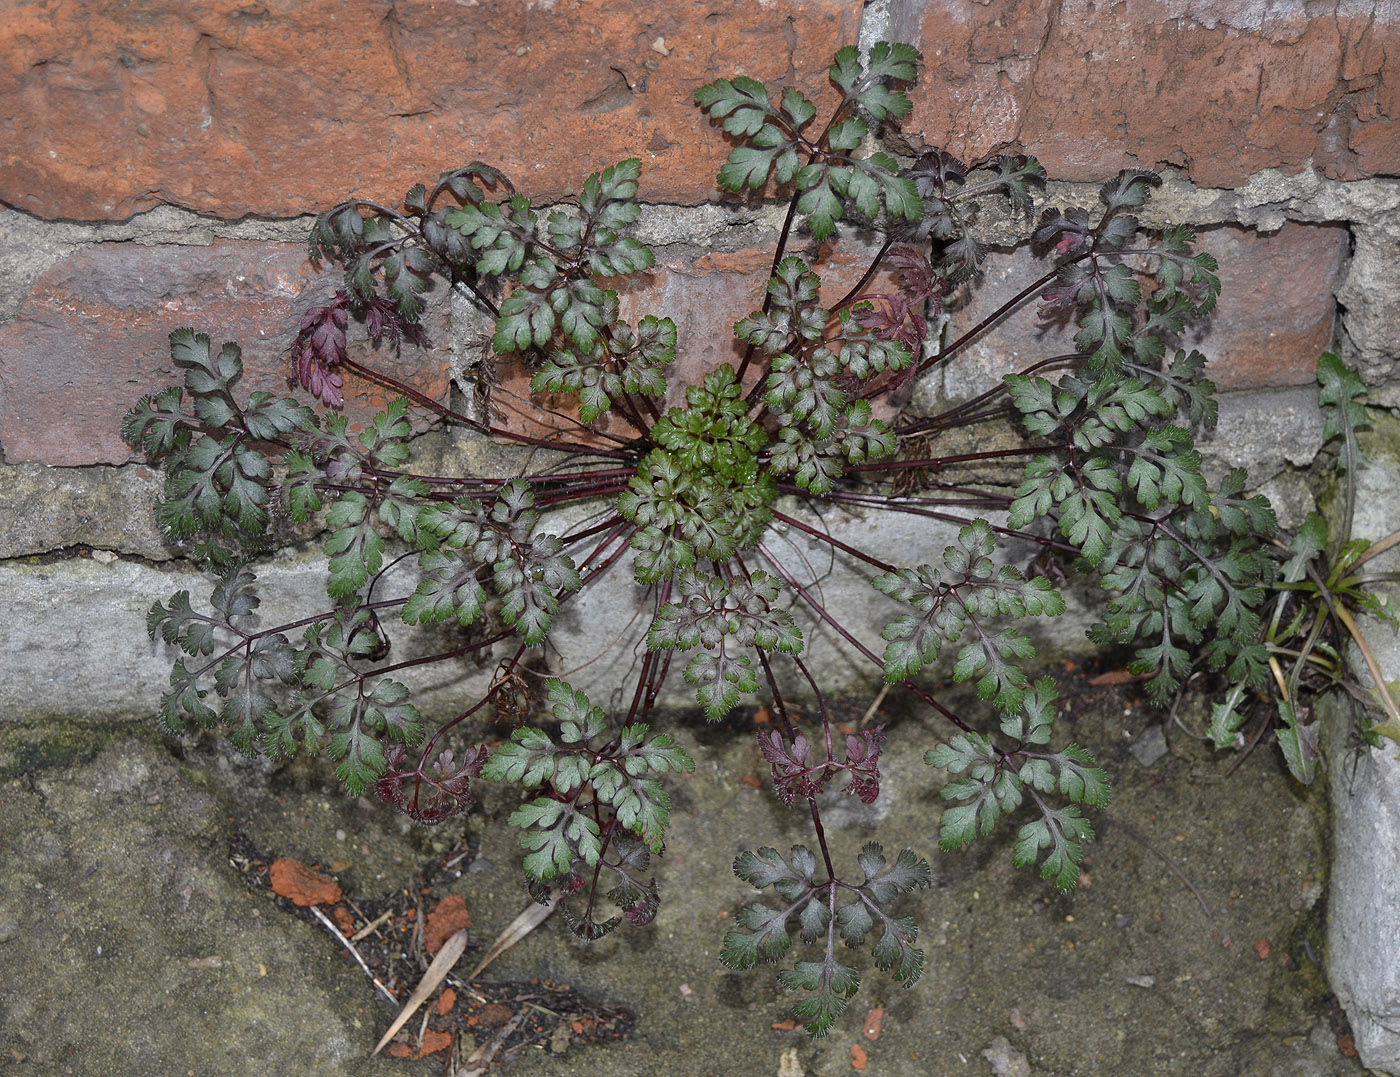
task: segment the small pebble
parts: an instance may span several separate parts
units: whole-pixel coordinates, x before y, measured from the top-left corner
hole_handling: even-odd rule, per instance
[[[1126,982],[1130,985],[1146,989],[1151,988],[1155,985],[1155,977],[1150,975],[1127,976]]]
[[[1142,766],[1151,767],[1170,751],[1161,724],[1154,724],[1139,735],[1129,746],[1129,751]]]

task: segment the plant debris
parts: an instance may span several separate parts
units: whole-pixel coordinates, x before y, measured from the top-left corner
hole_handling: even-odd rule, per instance
[[[444,892],[456,875],[444,867],[450,853],[422,865],[415,885],[382,899],[359,900],[328,875],[295,861],[272,857],[259,850],[246,835],[236,834],[231,842],[230,862],[252,890],[264,891],[283,912],[339,933],[338,950],[351,962],[353,954],[396,1009],[405,1002],[429,965],[428,955],[471,922],[464,898]],[[486,1072],[493,1063],[506,1070],[523,1049],[538,1048],[560,1052],[575,1046],[619,1042],[631,1035],[635,1019],[631,1011],[592,1000],[567,985],[533,978],[527,981],[466,980],[449,973],[424,1020],[413,1020],[385,1049],[389,1057],[415,1059],[451,1050],[464,1072]],[[274,866],[289,863],[312,877],[334,884],[339,897],[323,911],[317,904],[297,902],[306,892],[274,887]],[[467,952],[484,948],[482,943],[471,942]],[[419,916],[426,909],[426,932]],[[278,878],[290,870],[277,868]]]

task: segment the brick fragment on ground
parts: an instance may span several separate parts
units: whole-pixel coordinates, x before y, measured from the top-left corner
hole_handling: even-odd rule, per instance
[[[436,953],[450,937],[460,930],[470,927],[471,920],[464,898],[460,895],[451,895],[443,900],[427,915],[424,940],[424,951],[429,954]]]
[[[333,879],[309,868],[297,860],[289,857],[274,860],[270,867],[270,881],[272,890],[280,896],[288,899],[301,906],[331,905],[341,900],[343,893],[338,883]]]

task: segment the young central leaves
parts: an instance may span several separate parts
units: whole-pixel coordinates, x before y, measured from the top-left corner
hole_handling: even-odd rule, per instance
[[[767,433],[749,417],[734,368],[726,364],[705,377],[704,384],[687,389],[687,409],[673,408],[652,427],[651,438],[656,447],[645,456],[618,503],[618,512],[640,528],[631,539],[638,582],[652,583],[692,569],[698,557],[719,563],[754,545],[772,517],[770,507],[778,492],[769,471],[760,467],[758,452],[768,443]]]

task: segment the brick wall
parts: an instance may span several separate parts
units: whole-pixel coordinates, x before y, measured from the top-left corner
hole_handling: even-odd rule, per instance
[[[728,147],[689,102],[697,85],[736,71],[822,93],[831,52],[862,34],[914,41],[927,63],[902,135],[910,152],[939,145],[967,158],[1012,149],[1038,155],[1059,193],[1091,201],[1091,183],[1129,166],[1168,169],[1155,219],[1194,222],[1224,266],[1221,312],[1202,345],[1224,390],[1306,386],[1318,350],[1341,346],[1392,404],[1400,333],[1400,191],[1392,177],[1400,172],[1400,43],[1391,6],[1356,2],[1251,4],[1222,0],[1102,3],[1001,0],[975,4],[903,0],[863,5],[849,0],[667,0],[646,6],[589,0],[276,2],[153,0],[117,5],[16,0],[0,28],[0,444],[7,465],[119,465],[132,459],[115,426],[135,397],[170,378],[164,336],[187,323],[244,344],[252,386],[275,388],[287,375],[283,355],[300,313],[335,285],[303,259],[306,216],[352,194],[393,202],[413,182],[477,157],[500,165],[536,199],[567,195],[585,173],[632,154],[643,158],[642,196],[656,204],[658,269],[629,288],[632,308],[658,307],[681,323],[684,362],[701,365],[727,353],[728,326],[759,290],[774,221],[761,208],[714,200],[713,176]],[[1030,311],[989,350],[970,353],[940,388],[951,395],[972,391],[1044,344]],[[440,354],[404,350],[398,371],[428,393],[444,393],[449,304],[440,303],[428,324]],[[974,317],[1030,272],[1023,255],[1008,251],[992,260],[982,295],[958,317]],[[362,415],[381,401],[366,389],[349,406]]]
[[[1400,40],[1387,5],[1211,2],[1125,3],[894,0],[868,8],[845,0],[608,5],[597,0],[336,3],[149,0],[117,7],[18,0],[0,31],[0,307],[0,447],[6,461],[71,467],[129,461],[115,423],[136,396],[169,377],[163,336],[186,323],[244,344],[255,384],[273,388],[285,375],[281,357],[301,311],[333,286],[302,258],[303,219],[350,194],[393,201],[413,182],[477,157],[500,165],[537,199],[566,195],[585,173],[632,154],[644,160],[643,196],[660,205],[706,206],[727,145],[689,102],[697,85],[734,72],[822,91],[830,53],[865,30],[917,43],[928,63],[902,134],[911,151],[938,145],[969,158],[1011,148],[1037,155],[1054,181],[1098,181],[1127,166],[1171,169],[1159,216],[1201,224],[1224,267],[1225,297],[1206,342],[1223,389],[1306,385],[1319,349],[1357,343],[1372,381],[1388,381],[1396,357],[1395,267],[1396,191],[1383,177],[1400,173]],[[707,217],[711,230],[665,246],[658,271],[632,288],[631,302],[679,314],[688,362],[714,361],[744,290],[755,290],[763,271],[732,238],[737,220],[721,211]],[[1035,326],[1030,318],[993,353],[969,355],[945,388],[952,393],[999,375]],[[1029,271],[1011,253],[995,261],[974,314]],[[427,392],[444,391],[442,361],[406,351],[399,367]],[[769,237],[752,213],[739,212],[750,246]],[[447,339],[446,303],[431,335]],[[351,407],[363,413],[379,401],[366,392]],[[1350,300],[1338,325],[1338,291]],[[1353,246],[1374,255],[1352,264]]]

